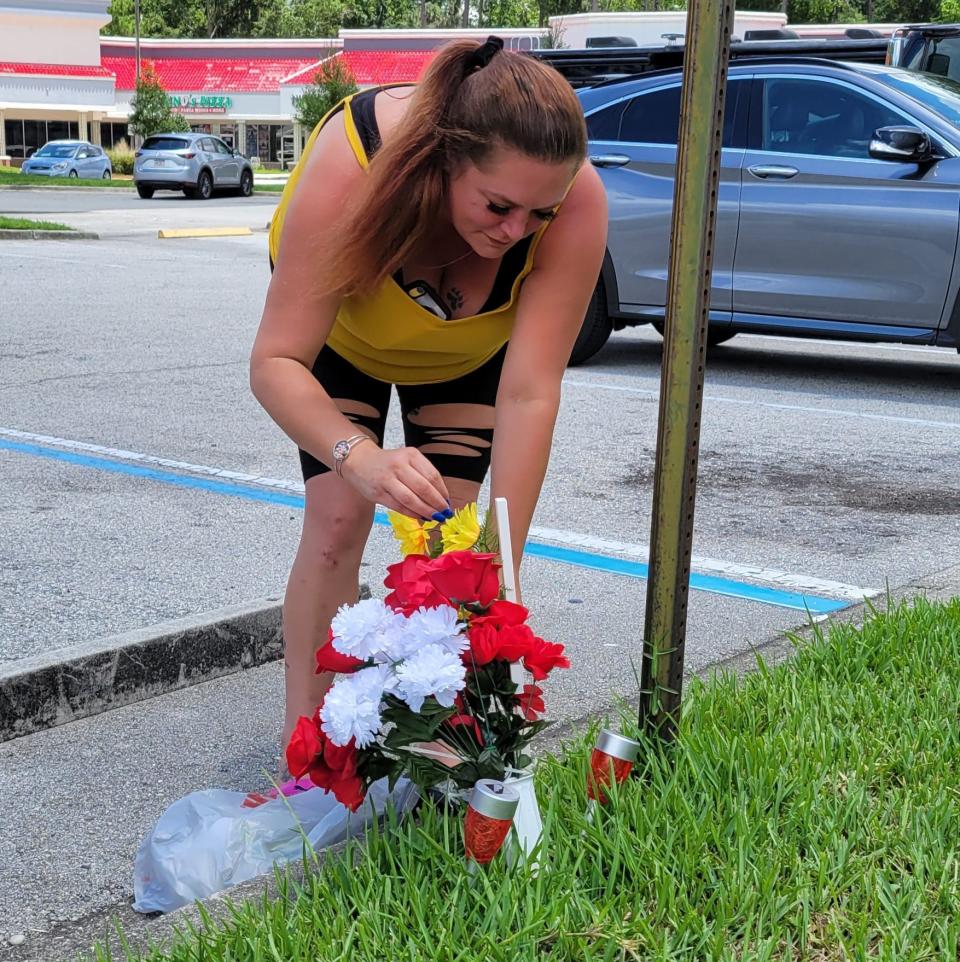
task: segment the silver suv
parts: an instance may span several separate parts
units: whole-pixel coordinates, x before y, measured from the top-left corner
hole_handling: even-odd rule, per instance
[[[237,191],[243,196],[250,196],[253,191],[253,172],[248,159],[215,136],[203,133],[171,133],[150,135],[136,154],[133,179],[140,198],[151,198],[157,189],[181,191],[189,198],[209,199],[215,190],[229,189]]]

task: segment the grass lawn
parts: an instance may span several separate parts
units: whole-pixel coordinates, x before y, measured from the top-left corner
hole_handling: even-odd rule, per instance
[[[133,187],[132,179],[123,178],[119,175],[111,180],[58,177],[53,178],[39,175],[21,174],[18,168],[8,168],[0,167],[0,187],[11,184],[53,187]]]
[[[862,628],[839,624],[804,645],[791,664],[690,686],[678,739],[672,749],[648,743],[640,778],[627,782],[592,826],[584,820],[586,758],[591,736],[540,762],[536,775],[546,831],[539,875],[511,871],[498,861],[472,878],[464,868],[459,819],[425,809],[420,820],[371,835],[299,882],[284,879],[282,898],[235,905],[228,922],[185,933],[169,954],[150,957],[178,960],[436,960],[470,962],[653,960],[912,960],[957,960],[960,940],[960,724],[960,603],[918,602],[873,615]]]
[[[69,231],[75,229],[67,225],[55,222],[43,221],[38,221],[22,218],[0,215],[0,229],[35,230],[60,231]]]

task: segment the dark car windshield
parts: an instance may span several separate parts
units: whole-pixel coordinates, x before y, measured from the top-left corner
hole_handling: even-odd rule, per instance
[[[75,154],[78,148],[77,145],[58,145],[46,144],[33,155],[37,157],[70,158]]]
[[[185,139],[166,136],[154,136],[147,139],[143,145],[143,150],[164,150],[171,151],[182,150],[187,147],[189,142]]]
[[[884,73],[883,80],[886,84],[918,101],[960,130],[960,83],[946,77],[925,73],[917,73],[897,70]]]

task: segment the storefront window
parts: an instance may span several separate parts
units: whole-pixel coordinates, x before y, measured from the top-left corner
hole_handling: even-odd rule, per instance
[[[18,158],[24,158],[24,149],[23,126],[22,120],[6,120],[4,126],[4,130],[6,150],[8,156]]]
[[[224,142],[232,149],[235,149],[236,143],[236,124],[219,124],[219,135]]]
[[[46,142],[46,123],[42,121],[23,120],[25,155],[23,156],[29,157]]]
[[[112,149],[122,140],[130,144],[130,138],[128,132],[128,128],[126,124],[111,123],[101,123],[101,143],[103,147]]]
[[[72,125],[65,121],[52,121],[47,123],[47,129],[46,140],[70,139],[75,136],[70,129]]]

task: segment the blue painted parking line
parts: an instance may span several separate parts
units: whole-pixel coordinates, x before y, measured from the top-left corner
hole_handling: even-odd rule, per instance
[[[0,438],[0,449],[54,460],[83,467],[136,477],[160,483],[255,501],[304,509],[304,496],[260,487],[171,472],[34,444],[12,441]],[[690,588],[728,597],[818,614],[827,614],[847,607],[850,603],[815,595],[795,593],[717,577],[691,573]],[[647,564],[586,551],[529,540],[525,547],[525,555],[577,567],[646,580],[650,571]],[[389,526],[385,511],[376,511],[374,520],[377,525]]]

